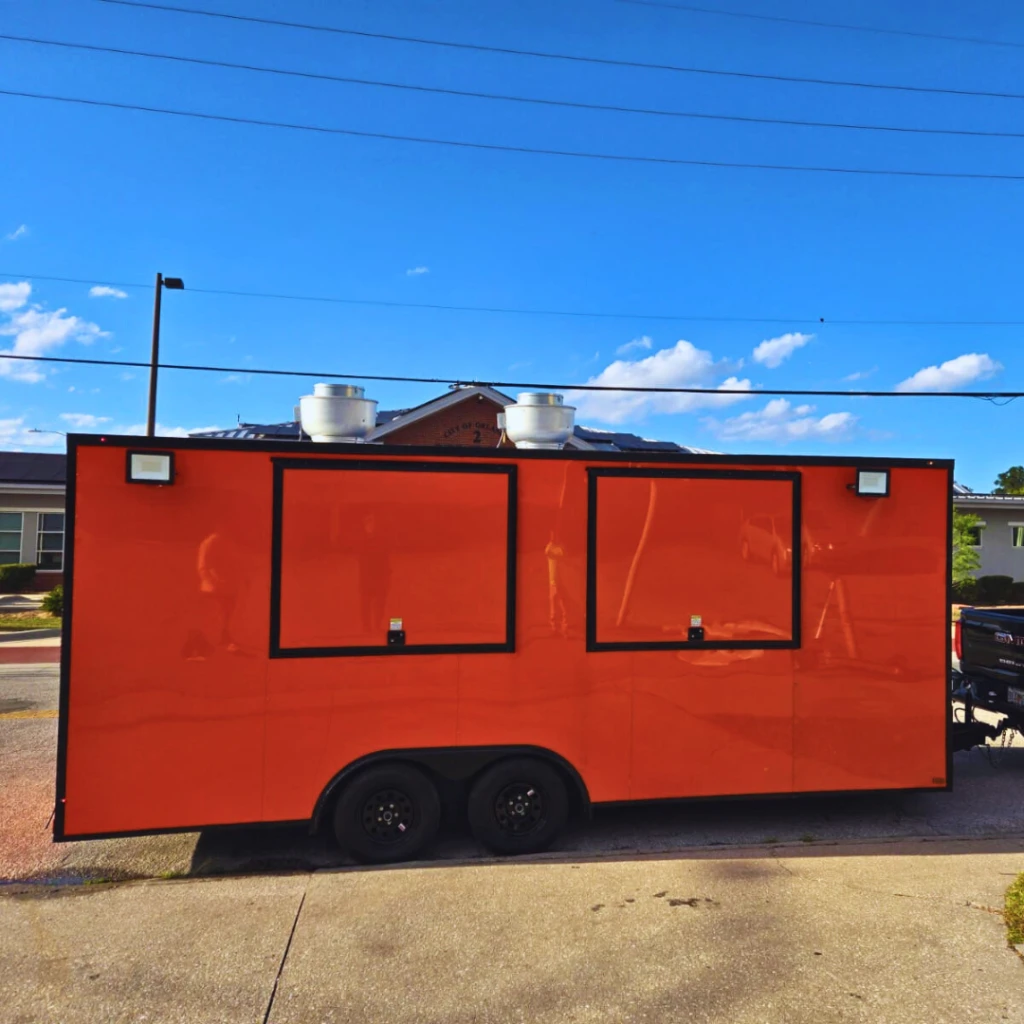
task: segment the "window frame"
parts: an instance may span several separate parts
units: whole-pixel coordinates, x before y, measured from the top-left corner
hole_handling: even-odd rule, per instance
[[[64,573],[67,523],[67,516],[66,511],[49,510],[45,511],[37,511],[36,542],[35,548],[37,573],[57,574]],[[41,545],[43,536],[49,534],[54,534],[58,532],[53,530],[43,530],[43,517],[47,515],[61,515],[63,519],[63,525],[61,531],[60,568],[43,568],[40,562],[40,558],[44,551]],[[51,553],[55,549],[48,549]]]
[[[1018,550],[1024,550],[1024,521],[1020,521],[1016,522],[1012,521],[1007,524],[1011,531],[1011,538],[1010,543],[1011,549]],[[1020,545],[1014,544],[1015,531],[1021,530],[1021,536],[1022,542]]]
[[[13,562],[8,562],[0,561],[0,565],[13,564],[20,564],[22,561],[21,553],[24,542],[25,528],[25,517],[26,511],[17,509],[0,509],[0,514],[12,514],[21,516],[21,524],[18,533],[19,540],[16,552],[16,557]],[[13,533],[16,531],[10,530],[0,530],[0,533]],[[0,552],[0,559],[2,556],[5,552]]]
[[[270,634],[269,655],[270,659],[378,656],[402,656],[473,653],[511,653],[515,652],[516,604],[518,466],[514,463],[480,463],[349,458],[285,458],[273,458],[270,602]],[[283,522],[285,475],[288,470],[472,473],[507,476],[506,580],[505,639],[498,642],[447,644],[376,645],[309,647],[282,647],[281,642],[281,623]]]
[[[984,534],[987,524],[984,520],[966,529],[970,530],[977,530],[978,534],[978,543],[967,545],[973,550],[980,550],[983,546],[983,542]]]
[[[586,651],[592,652],[703,650],[774,650],[801,649],[802,530],[801,513],[801,473],[796,471],[673,469],[588,466],[586,598]],[[602,477],[628,477],[642,479],[723,479],[761,481],[787,481],[791,484],[792,500],[792,585],[791,608],[792,615],[791,638],[786,640],[732,640],[600,641],[597,636],[597,544],[598,482]]]

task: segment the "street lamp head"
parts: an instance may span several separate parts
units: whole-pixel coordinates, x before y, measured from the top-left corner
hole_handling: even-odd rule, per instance
[[[176,290],[180,290],[184,289],[183,279],[179,278],[167,277],[163,279],[163,286],[168,289]]]

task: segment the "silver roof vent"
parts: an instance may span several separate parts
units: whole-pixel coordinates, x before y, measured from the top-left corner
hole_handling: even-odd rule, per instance
[[[562,449],[573,434],[575,408],[564,405],[562,395],[548,392],[520,393],[516,403],[504,408],[504,426],[506,435],[519,449]]]
[[[318,383],[314,385],[313,394],[300,398],[300,417],[302,430],[316,442],[362,442],[376,425],[377,401],[364,398],[364,388],[355,385]]]

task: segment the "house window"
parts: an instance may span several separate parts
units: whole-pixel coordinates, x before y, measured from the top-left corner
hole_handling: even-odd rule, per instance
[[[20,553],[23,523],[23,514],[19,512],[0,512],[0,564],[8,564],[19,563],[21,559]]]
[[[966,527],[966,535],[968,543],[971,547],[982,547],[982,534],[984,527],[980,526]]]
[[[63,567],[64,525],[64,513],[39,513],[39,522],[37,557],[37,564],[40,571],[61,571]]]
[[[1015,548],[1024,548],[1024,524],[1010,524],[1011,534],[1011,546]]]

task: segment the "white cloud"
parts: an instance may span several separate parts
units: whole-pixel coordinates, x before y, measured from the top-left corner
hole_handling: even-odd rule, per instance
[[[406,270],[406,276],[421,276],[429,273],[429,268],[425,266],[418,266]]]
[[[5,236],[5,241],[15,241],[28,234],[28,228],[26,224],[21,224],[16,229]]]
[[[76,413],[61,413],[60,418],[73,427],[80,430],[87,430],[94,429],[105,423],[110,423],[110,417],[98,416],[90,414]]]
[[[786,441],[809,439],[837,441],[848,437],[856,422],[856,417],[848,412],[831,413],[820,417],[814,415],[815,407],[811,405],[799,405],[794,408],[789,401],[783,398],[776,398],[769,401],[763,409],[744,413],[721,421],[709,418],[703,422],[720,437],[727,440]]]
[[[842,379],[847,382],[855,382],[859,380],[865,379],[877,372],[878,367],[874,367],[865,371],[857,371],[847,375]]]
[[[697,349],[692,343],[681,339],[672,347],[635,361],[616,360],[586,383],[608,387],[621,386],[644,387],[713,387],[713,380],[722,371],[709,352]],[[734,395],[578,391],[569,393],[568,400],[577,407],[579,419],[590,418],[609,423],[621,423],[629,419],[639,419],[651,413],[682,413],[696,409],[726,405],[744,399],[746,395]],[[751,382],[732,376],[718,384],[716,388],[752,390]]]
[[[117,288],[108,286],[92,286],[89,291],[89,296],[94,298],[109,297],[120,299],[125,299],[128,297],[127,293]]]
[[[16,283],[0,283],[0,312],[10,312],[24,306],[31,293],[31,286],[29,282],[20,282]]]
[[[649,336],[642,336],[620,346],[616,350],[616,354],[620,355],[624,355],[629,352],[637,349],[648,350],[652,349],[653,341]]]
[[[27,282],[15,284],[0,284],[0,312],[9,314],[6,322],[0,323],[0,337],[12,337],[14,341],[10,348],[0,351],[0,355],[8,354],[31,356],[42,356],[72,340],[88,345],[96,338],[109,336],[95,324],[68,313],[64,308],[52,311],[45,310],[38,304],[27,305],[32,286]],[[47,376],[39,364],[11,359],[0,359],[0,377],[31,382],[43,380]]]
[[[778,337],[762,341],[753,351],[752,356],[755,362],[762,364],[769,368],[776,368],[795,351],[813,340],[814,334],[788,333]]]
[[[939,391],[953,390],[975,381],[990,377],[1002,370],[1002,365],[985,354],[971,353],[962,355],[938,365],[925,367],[897,385],[896,390],[902,392]]]
[[[136,374],[129,372],[124,372],[120,374],[120,380],[125,381],[130,381],[136,378]]]

